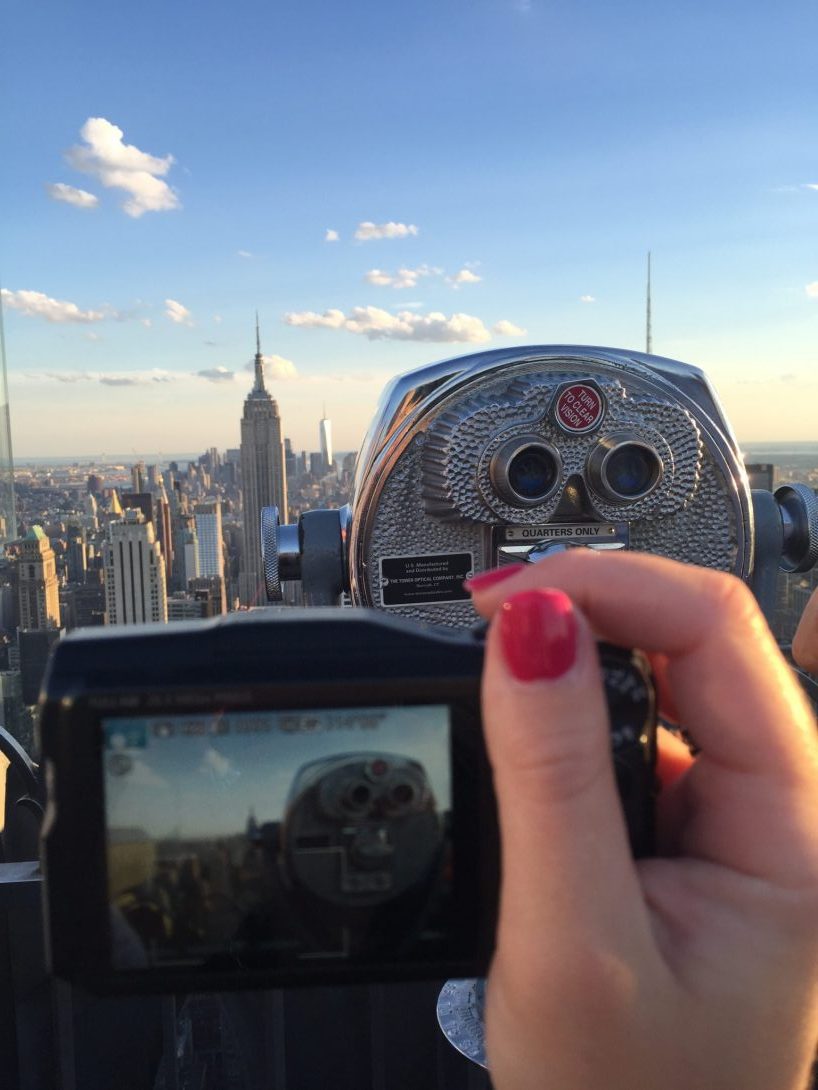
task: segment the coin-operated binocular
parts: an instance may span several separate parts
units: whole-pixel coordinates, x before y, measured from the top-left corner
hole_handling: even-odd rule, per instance
[[[486,352],[433,364],[397,378],[386,389],[358,457],[352,502],[342,509],[305,512],[297,525],[281,526],[275,507],[262,513],[262,548],[268,599],[280,600],[282,580],[301,580],[306,604],[334,604],[347,592],[353,604],[381,608],[429,623],[460,627],[472,625],[475,615],[462,583],[468,576],[502,564],[539,559],[551,551],[574,547],[641,550],[736,574],[748,582],[769,618],[774,611],[777,570],[806,571],[818,561],[818,499],[807,485],[786,484],[774,492],[750,489],[737,442],[706,376],[698,367],[640,353],[594,347],[548,346]]]

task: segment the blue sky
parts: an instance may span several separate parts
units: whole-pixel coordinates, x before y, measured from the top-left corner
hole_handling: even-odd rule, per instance
[[[356,448],[384,382],[398,371],[489,346],[566,342],[643,348],[645,253],[652,249],[654,266],[654,351],[703,366],[713,378],[741,440],[814,439],[818,368],[818,80],[816,73],[817,8],[811,3],[625,3],[483,0],[385,5],[370,3],[144,3],[137,9],[93,0],[72,4],[8,4],[0,37],[2,150],[0,254],[14,445],[17,456],[173,451],[236,446],[258,307],[270,386],[296,448],[315,448],[321,405],[326,402],[338,449]]]
[[[126,735],[116,738],[120,721],[107,720],[111,749],[127,754],[133,763],[127,775],[114,775],[106,768],[107,823],[111,827],[138,827],[158,838],[170,836],[175,828],[182,837],[201,835],[226,836],[244,830],[251,809],[259,822],[280,820],[296,775],[305,763],[324,757],[374,752],[419,761],[424,768],[438,809],[444,813],[451,805],[451,774],[449,758],[449,710],[444,705],[388,707],[384,718],[373,730],[351,725],[343,729],[286,732],[276,729],[264,732],[236,733],[236,725],[249,717],[242,713],[231,720],[231,732],[217,736],[182,736],[183,724],[199,721],[207,725],[213,721],[205,716],[162,721],[176,723],[176,736],[158,739],[153,736],[153,720],[148,720],[148,740],[146,748],[128,748]],[[274,725],[276,713],[252,713],[256,721],[270,716]],[[125,720],[126,725],[142,728],[146,720]],[[309,709],[301,710],[304,717],[313,714]]]

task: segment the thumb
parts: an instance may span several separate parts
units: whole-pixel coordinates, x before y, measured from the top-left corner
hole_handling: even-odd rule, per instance
[[[580,949],[618,949],[644,931],[646,919],[613,772],[609,721],[595,643],[587,622],[563,591],[537,588],[514,595],[500,606],[488,634],[483,683],[483,722],[498,802],[502,850],[502,889],[497,941],[497,959],[510,960],[522,973],[537,972],[534,962],[543,957],[551,974],[560,958],[573,961]]]

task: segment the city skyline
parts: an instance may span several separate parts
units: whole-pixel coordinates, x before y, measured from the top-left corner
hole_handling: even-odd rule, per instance
[[[793,0],[775,14],[755,0],[735,14],[700,2],[674,9],[589,3],[556,9],[538,0],[480,0],[467,8],[421,0],[395,20],[372,0],[357,0],[342,12],[323,0],[308,11],[243,0],[230,12],[205,2],[192,21],[149,0],[137,26],[123,10],[91,0],[78,13],[49,0],[15,12],[4,37],[3,84],[14,97],[3,148],[16,167],[0,178],[5,233],[0,251],[14,448],[18,458],[236,447],[236,419],[251,375],[247,329],[258,307],[269,347],[266,376],[296,449],[313,449],[317,411],[325,400],[338,450],[357,449],[385,382],[402,371],[484,348],[539,344],[580,344],[642,349],[645,343],[645,256],[651,250],[653,351],[700,366],[710,375],[741,442],[814,438],[818,265],[812,240],[818,219],[812,43],[818,31],[818,11]],[[49,75],[32,79],[32,55]]]

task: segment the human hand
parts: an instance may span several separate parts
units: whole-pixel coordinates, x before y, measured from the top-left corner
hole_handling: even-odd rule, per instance
[[[808,672],[818,673],[818,588],[812,594],[801,616],[792,644],[792,654],[797,665]]]
[[[483,718],[499,806],[503,858],[500,916],[487,996],[487,1050],[492,1078],[500,1090],[804,1090],[818,1034],[818,737],[814,720],[749,591],[736,578],[650,556],[577,550],[521,567],[506,579],[478,578],[470,583],[476,608],[493,622],[488,633],[483,689]],[[664,730],[659,772],[668,783],[658,802],[659,858],[632,861],[613,775],[606,710],[593,638],[648,651],[656,672],[661,701],[693,735],[702,751],[695,760]]]

